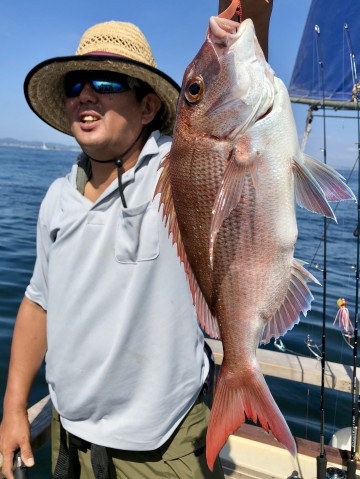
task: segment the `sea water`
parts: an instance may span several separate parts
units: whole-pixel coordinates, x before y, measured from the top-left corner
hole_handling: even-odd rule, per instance
[[[47,150],[13,147],[0,147],[0,306],[0,415],[2,415],[2,400],[5,388],[13,329],[17,310],[31,275],[35,257],[35,240],[37,216],[40,203],[48,187],[54,179],[67,173],[76,159],[77,153],[73,151]],[[324,222],[322,217],[298,208],[298,237],[295,256],[308,263],[307,268],[323,284],[324,254],[324,232],[326,227],[326,360],[352,365],[353,361],[351,349],[344,340],[338,326],[333,324],[338,307],[336,303],[339,297],[346,298],[352,321],[354,317],[356,282],[355,275],[357,238],[353,234],[357,224],[357,208],[354,202],[343,202],[336,208],[337,224],[333,221]],[[319,440],[320,406],[320,387],[306,385],[268,377],[267,382],[294,435],[317,441]],[[323,287],[311,283],[311,289],[315,299],[310,313],[282,339],[286,352],[313,357],[306,345],[307,337],[321,347],[323,312]],[[325,441],[327,444],[336,429],[351,426],[351,395],[325,390]],[[50,478],[50,447],[48,443],[36,455],[36,468],[29,475],[38,479]],[[30,398],[30,405],[35,403],[48,393],[42,368],[37,377]],[[341,171],[345,178],[350,178],[349,183],[357,196],[357,172]],[[279,351],[273,342],[265,348]]]

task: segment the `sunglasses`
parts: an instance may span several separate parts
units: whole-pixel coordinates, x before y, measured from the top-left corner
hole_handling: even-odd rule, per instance
[[[79,72],[69,72],[66,76],[64,85],[66,98],[73,98],[79,96],[85,85],[89,83],[95,92],[101,94],[110,94],[126,92],[132,88],[128,84],[128,76],[113,72],[95,71],[81,71]]]

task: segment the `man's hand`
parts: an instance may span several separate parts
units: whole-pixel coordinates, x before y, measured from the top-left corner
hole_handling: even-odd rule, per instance
[[[3,461],[2,472],[7,479],[14,479],[13,469],[14,452],[20,448],[22,460],[27,467],[32,467],[34,464],[34,459],[30,443],[30,427],[26,410],[19,412],[7,412],[4,416],[3,420],[0,426],[0,451],[3,457]]]
[[[38,305],[25,297],[20,306],[15,325],[12,343],[8,380],[4,398],[3,419],[0,428],[0,451],[3,456],[3,466],[2,470],[7,479],[15,479],[12,470],[15,451],[20,450],[22,460],[26,467],[31,467],[35,464],[30,443],[30,427],[27,414],[28,399],[32,383],[42,363],[46,350],[46,312]]]

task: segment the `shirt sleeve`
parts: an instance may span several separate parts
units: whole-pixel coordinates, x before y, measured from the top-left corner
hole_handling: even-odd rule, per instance
[[[61,190],[63,179],[58,179],[50,187],[46,195],[41,204],[38,217],[36,237],[36,259],[32,277],[29,284],[26,289],[25,296],[32,301],[38,304],[45,310],[47,310],[48,298],[48,273],[49,253],[50,249],[56,238],[51,226],[52,218],[58,214]]]

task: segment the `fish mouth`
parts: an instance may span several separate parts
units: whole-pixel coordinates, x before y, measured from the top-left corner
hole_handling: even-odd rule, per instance
[[[209,116],[221,118],[221,122],[223,129],[222,135],[232,140],[246,132],[251,126],[267,117],[271,111],[274,98],[273,73],[266,60],[256,38],[254,26],[251,19],[247,19],[240,23],[225,18],[211,17],[207,36],[207,40],[212,46],[213,50],[217,56],[220,67],[223,72],[221,85],[227,83],[228,87],[217,91],[217,95],[207,113]],[[254,78],[262,79],[258,80],[257,88],[254,88]]]
[[[252,26],[252,22],[246,20],[240,23],[224,18],[212,16],[210,20],[207,36],[207,40],[211,43],[219,59],[223,56],[227,55],[229,51],[238,41]],[[228,115],[231,110],[237,116],[235,111],[243,106],[243,100],[239,94],[237,82],[234,82],[234,89],[228,89],[217,98],[216,102],[212,104],[207,113],[209,116]],[[241,124],[237,123],[235,128],[230,126],[224,134],[224,136],[230,135],[235,138],[240,133],[245,131],[250,120]]]
[[[221,18],[213,15],[210,19],[208,34],[208,39],[213,45],[218,55],[224,54],[226,50],[230,49],[239,39],[242,36],[250,29],[254,32],[254,28],[251,20],[247,19],[240,23],[225,18]]]

